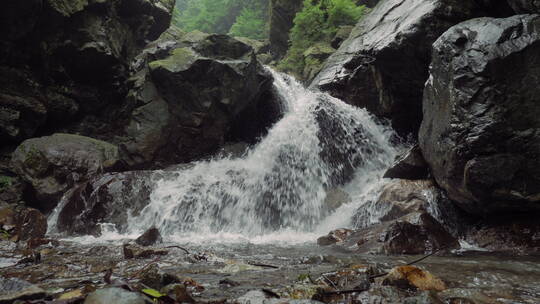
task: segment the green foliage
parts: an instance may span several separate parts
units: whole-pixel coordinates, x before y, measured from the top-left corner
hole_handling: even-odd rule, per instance
[[[304,0],[304,4],[303,10],[298,13],[294,20],[294,25],[290,33],[290,47],[286,56],[279,65],[279,69],[301,75],[306,66],[312,64],[322,64],[313,59],[305,58],[304,53],[307,49],[317,43],[324,42],[328,44],[336,34],[340,26],[356,24],[365,12],[365,6],[356,4],[354,0],[321,0],[317,1],[309,0]]]
[[[11,186],[13,178],[8,176],[2,176],[4,175],[0,176],[0,189],[3,189]]]
[[[229,33],[233,36],[247,37],[253,39],[266,39],[268,32],[268,27],[263,15],[263,11],[261,10],[246,8],[244,8],[239,16],[237,17],[235,22],[231,28]]]
[[[203,32],[224,34],[229,33],[237,36],[241,36],[254,39],[261,39],[266,38],[268,18],[268,6],[269,0],[178,0],[173,15],[173,25],[174,25],[186,31],[198,30]]]

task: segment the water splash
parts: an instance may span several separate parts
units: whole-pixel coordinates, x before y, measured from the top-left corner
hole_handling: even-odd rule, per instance
[[[220,236],[241,236],[253,239],[264,239],[264,235],[289,235],[301,232],[311,239],[320,226],[325,229],[346,225],[351,217],[352,205],[358,205],[372,189],[372,185],[379,183],[383,171],[394,159],[397,151],[390,143],[391,130],[376,123],[366,111],[348,105],[324,93],[309,91],[291,77],[271,71],[275,79],[274,88],[281,98],[285,114],[262,141],[251,149],[244,157],[235,159],[227,158],[195,163],[190,169],[175,172],[172,177],[159,180],[151,196],[151,201],[139,214],[129,220],[127,231],[131,233],[153,226],[158,227],[164,236],[182,239],[185,235]],[[328,209],[324,202],[328,190],[349,182],[353,201],[328,217]]]

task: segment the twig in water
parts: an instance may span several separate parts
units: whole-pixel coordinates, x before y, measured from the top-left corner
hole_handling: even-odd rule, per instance
[[[423,257],[412,261],[407,264],[406,265],[406,266],[410,266],[422,261],[435,254],[442,250],[446,249],[448,247],[443,247],[441,248],[440,248],[427,255],[423,256]],[[369,278],[370,280],[373,279],[385,276],[389,273],[385,272],[387,273],[383,273],[376,275],[370,276]]]
[[[326,274],[322,274],[322,277],[330,283],[334,289],[339,290],[332,280],[331,280],[324,275]]]
[[[324,295],[336,295],[347,294],[351,293],[362,292],[366,291],[366,289],[352,289],[348,290],[343,290],[329,291],[321,293]]]
[[[142,268],[134,274],[129,277],[129,279],[133,279],[135,278],[145,270],[151,266],[151,265],[155,264],[160,261],[158,260],[160,259],[159,257],[152,261],[147,264]]]
[[[249,262],[246,264],[253,266],[263,267],[266,268],[279,269],[279,267],[277,266],[265,264],[250,262]]]
[[[437,253],[442,250],[446,249],[446,247],[442,247],[423,257],[413,261],[407,264],[407,266],[414,265],[414,264],[424,260],[433,255]]]
[[[177,248],[183,250],[186,254],[190,254],[190,252],[186,249],[182,247],[178,246],[168,246],[164,248]]]

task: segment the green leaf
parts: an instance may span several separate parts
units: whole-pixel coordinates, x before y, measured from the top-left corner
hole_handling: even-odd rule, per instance
[[[149,288],[147,289],[142,289],[142,293],[143,293],[151,297],[155,298],[159,298],[165,296],[165,295],[154,289]]]

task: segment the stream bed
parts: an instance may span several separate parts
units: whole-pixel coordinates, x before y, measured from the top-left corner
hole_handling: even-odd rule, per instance
[[[122,245],[130,240],[105,241],[88,238],[56,241],[39,247],[41,261],[18,262],[28,255],[27,249],[19,249],[12,243],[0,242],[0,276],[8,278],[18,278],[37,285],[53,295],[87,286],[97,289],[106,285],[104,277],[108,270],[112,270],[111,283],[150,282],[145,273],[150,268],[158,268],[160,272],[171,274],[192,287],[191,292],[197,302],[247,301],[244,295],[255,297],[249,303],[262,303],[255,290],[271,290],[281,297],[296,299],[310,299],[317,288],[313,282],[344,269],[370,268],[375,272],[385,272],[396,266],[404,265],[419,258],[418,256],[394,256],[360,255],[351,250],[335,247],[320,247],[311,242],[272,242],[268,243],[238,242],[210,243],[164,243],[153,249],[165,249],[168,253],[162,256],[152,256],[136,259],[125,259]],[[439,298],[448,303],[540,303],[540,257],[515,257],[496,255],[480,251],[462,251],[447,254],[431,256],[415,265],[430,272],[444,281],[448,289],[439,293]],[[354,293],[354,297],[330,302],[338,303],[401,303],[403,295],[394,295],[383,292],[377,297],[372,290],[368,302],[361,301],[363,295]],[[411,303],[436,303],[423,301]]]

